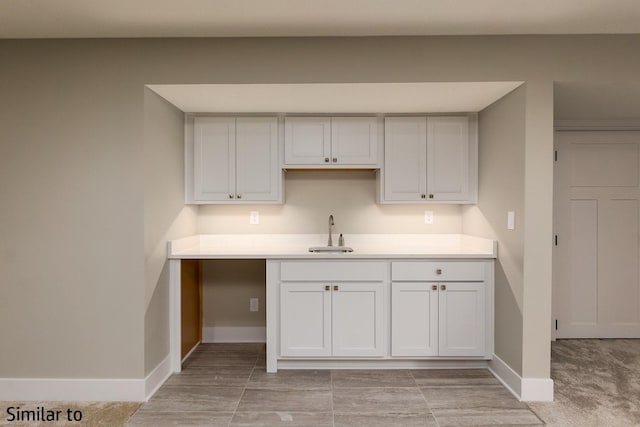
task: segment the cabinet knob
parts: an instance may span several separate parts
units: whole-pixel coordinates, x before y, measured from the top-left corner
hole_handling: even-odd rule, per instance
[[[432,289],[433,291],[437,291],[438,288],[437,285],[432,285]]]
[[[444,285],[441,285],[441,288],[439,288],[443,291],[446,291],[446,285],[442,284]]]
[[[339,290],[339,286],[338,285],[334,285],[333,289],[334,291],[338,291]]]
[[[233,194],[229,194],[229,199],[233,199],[234,198]]]
[[[442,273],[442,269],[437,269],[436,272],[437,275],[441,275]]]
[[[337,163],[338,160],[337,157],[334,157],[333,160],[334,163]]]
[[[429,199],[433,199],[434,197],[434,195],[433,194],[429,194]]]
[[[425,194],[421,194],[421,199],[426,199],[426,195]]]
[[[328,163],[330,159],[328,158],[330,157],[325,157],[324,161],[326,162],[324,163]]]
[[[331,289],[330,285],[325,285],[325,291],[329,291]]]
[[[241,197],[241,194],[239,194],[235,197],[237,197],[237,199],[241,199],[242,195]]]

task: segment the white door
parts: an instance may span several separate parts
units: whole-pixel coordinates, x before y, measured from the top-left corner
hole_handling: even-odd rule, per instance
[[[375,166],[377,162],[378,144],[378,132],[377,119],[374,117],[333,117],[331,120],[331,164],[370,165]]]
[[[286,117],[285,122],[285,164],[298,165],[312,164],[311,165],[329,164],[331,160],[331,122],[329,117]]]
[[[281,356],[331,356],[331,291],[328,283],[319,283],[315,282],[297,283],[286,282],[281,284],[280,307]]]
[[[391,326],[392,356],[438,356],[438,285],[434,283],[422,283],[392,282]]]
[[[554,310],[557,321],[557,338],[640,338],[639,205],[640,199],[639,176],[640,132],[557,132],[556,137],[557,160],[555,164],[554,222],[557,241],[554,252]]]
[[[384,356],[386,350],[385,346],[383,285],[379,283],[356,283],[334,282],[332,295],[333,315],[333,356]]]
[[[276,118],[236,118],[236,196],[237,200],[254,201],[278,201],[279,193],[281,174],[278,165],[278,127]]]
[[[464,201],[470,198],[469,126],[467,117],[429,117],[427,121],[427,188],[428,200],[441,201]]]
[[[384,200],[391,201],[415,201],[426,200],[426,117],[385,117]]]
[[[439,356],[485,356],[485,283],[452,283],[439,283]]]
[[[214,201],[235,199],[235,118],[228,118],[196,117],[194,124],[194,201]]]

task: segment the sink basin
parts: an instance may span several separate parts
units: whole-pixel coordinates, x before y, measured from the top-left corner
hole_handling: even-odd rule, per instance
[[[320,247],[311,247],[309,248],[309,252],[320,253],[342,253],[353,252],[353,249],[351,247],[339,246],[324,246]]]

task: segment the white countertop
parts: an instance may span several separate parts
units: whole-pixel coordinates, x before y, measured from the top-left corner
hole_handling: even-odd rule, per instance
[[[168,242],[168,258],[173,259],[356,259],[391,258],[497,258],[497,241],[463,234],[362,234],[344,235],[345,245],[354,249],[352,253],[310,253],[307,248],[315,246],[327,246],[327,234],[209,234],[191,236]],[[334,245],[338,242],[338,235],[333,235]]]

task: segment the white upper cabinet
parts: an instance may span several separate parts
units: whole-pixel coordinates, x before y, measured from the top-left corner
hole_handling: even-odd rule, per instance
[[[252,118],[245,117],[236,119],[236,196],[239,200],[262,201],[278,201],[281,185],[281,172],[278,162],[278,127],[276,118]]]
[[[373,117],[286,117],[285,121],[285,153],[284,160],[285,166],[289,168],[296,167],[302,168],[323,166],[332,167],[376,167],[378,159],[378,130],[377,119]]]
[[[331,164],[361,165],[375,165],[377,162],[378,146],[378,130],[376,118],[370,117],[333,117],[331,120]]]
[[[385,151],[384,174],[384,201],[413,201],[423,199],[426,192],[426,117],[394,117],[385,119]]]
[[[187,187],[193,183],[192,199],[189,198],[190,192],[187,188],[187,202],[199,204],[214,203],[277,203],[281,202],[282,173],[278,161],[278,124],[276,118],[264,117],[241,117],[237,118],[198,117],[194,118],[193,137],[192,170],[188,167]]]
[[[427,122],[427,184],[428,198],[439,201],[465,201],[470,200],[470,176],[472,172],[469,159],[470,155],[469,125],[467,117],[428,117]]]
[[[454,117],[437,117],[385,117],[385,157],[381,195],[381,202],[392,203],[396,202],[407,203],[416,202],[477,203],[477,142],[475,121],[466,116]]]
[[[329,164],[331,153],[331,122],[329,117],[287,117],[285,120],[285,164],[315,165],[320,164]]]
[[[235,118],[219,118],[197,117],[194,124],[194,139],[193,180],[194,184],[193,195],[195,201],[213,201],[228,200],[230,195],[235,196],[235,132]]]

